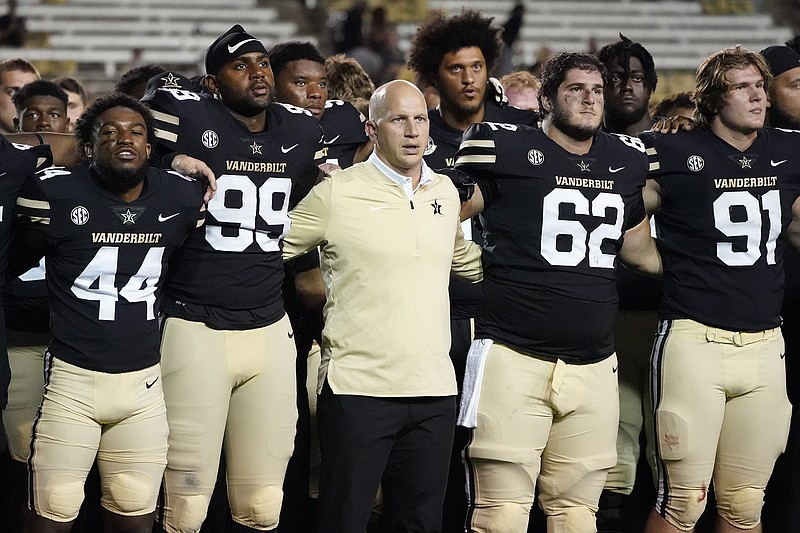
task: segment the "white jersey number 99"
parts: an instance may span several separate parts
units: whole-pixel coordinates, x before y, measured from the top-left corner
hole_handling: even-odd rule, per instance
[[[217,178],[217,192],[208,205],[208,212],[219,224],[205,224],[206,241],[216,250],[230,252],[242,252],[254,242],[265,252],[279,252],[279,243],[288,231],[290,223],[288,215],[288,207],[291,188],[291,179],[270,177],[259,187],[246,175],[223,174]],[[257,227],[257,222],[260,218],[269,228]]]

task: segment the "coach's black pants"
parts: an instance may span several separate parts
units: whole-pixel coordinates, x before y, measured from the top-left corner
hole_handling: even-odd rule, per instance
[[[442,510],[455,422],[455,397],[388,398],[333,394],[327,382],[318,401],[318,421],[322,464],[321,469],[319,507],[319,533],[361,533],[365,531],[378,487],[382,483],[385,511],[391,533],[434,533],[440,531]]]

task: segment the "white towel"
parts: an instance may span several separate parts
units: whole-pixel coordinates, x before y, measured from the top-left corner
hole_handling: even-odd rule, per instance
[[[457,424],[467,428],[475,428],[477,425],[477,415],[482,381],[485,365],[486,357],[494,341],[487,339],[477,339],[472,342],[467,357],[465,374]]]

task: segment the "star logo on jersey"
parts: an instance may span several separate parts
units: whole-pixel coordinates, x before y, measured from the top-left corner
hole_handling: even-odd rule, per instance
[[[146,207],[130,207],[112,206],[111,208],[115,213],[122,221],[124,225],[130,225],[135,224],[138,217],[145,211]]]
[[[434,203],[430,204],[433,208],[433,214],[443,216],[441,209],[442,205],[438,203],[438,199],[434,199]]]
[[[743,156],[738,162],[741,166],[742,169],[749,168],[751,168],[752,159],[749,159],[745,156]]]
[[[704,168],[704,162],[703,158],[697,155],[691,155],[687,160],[687,165],[688,169],[694,172],[698,172]]]
[[[432,138],[430,137],[429,136],[428,140],[423,156],[427,156],[433,153],[434,153],[437,148],[437,147]]]
[[[122,221],[123,219],[123,224],[135,224],[136,216],[138,216],[129,209],[124,213],[121,213]]]
[[[218,135],[215,131],[211,130],[207,130],[201,135],[201,140],[204,146],[210,149],[214,148],[218,145],[219,141]]]
[[[253,145],[248,146],[252,149],[253,155],[260,154],[258,155],[263,155],[261,150],[263,146],[264,145],[258,145],[254,140],[252,144]]]
[[[582,173],[583,172],[590,172],[590,168],[588,163],[586,163],[582,160],[578,163],[577,163]]]
[[[174,75],[173,73],[169,72],[167,76],[160,79],[165,83],[161,86],[164,88],[180,89],[181,85],[178,82],[179,78]]]
[[[544,160],[544,154],[540,151],[536,149],[533,149],[528,152],[527,157],[529,162],[533,165],[537,166],[543,164]]]
[[[87,209],[83,206],[76,206],[71,212],[70,217],[71,221],[76,225],[83,225],[87,223],[89,219],[89,213]]]

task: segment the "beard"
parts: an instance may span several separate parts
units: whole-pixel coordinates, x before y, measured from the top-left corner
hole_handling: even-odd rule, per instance
[[[445,108],[452,113],[457,120],[462,121],[471,117],[480,111],[483,105],[483,101],[481,100],[469,106],[454,104],[445,105]]]
[[[800,130],[800,117],[794,117],[784,112],[779,108],[773,104],[768,110],[769,127],[796,130]]]
[[[559,130],[569,137],[578,141],[585,141],[593,137],[600,127],[600,125],[587,127],[578,124],[570,123],[567,114],[562,111],[561,108],[556,105],[552,111],[551,124]]]
[[[632,108],[612,109],[608,106],[606,106],[605,113],[610,118],[613,123],[623,127],[635,124],[643,118],[647,112],[647,106],[644,105],[638,108]]]
[[[109,166],[97,161],[90,166],[94,170],[102,186],[114,194],[120,195],[132,189],[144,180],[149,170],[149,164],[145,163],[140,168],[125,168],[119,169]]]
[[[245,117],[251,117],[257,115],[262,112],[274,101],[275,97],[274,88],[270,87],[270,91],[266,99],[258,99],[249,94],[237,94],[233,91],[220,91],[221,99],[225,105],[235,113]]]

